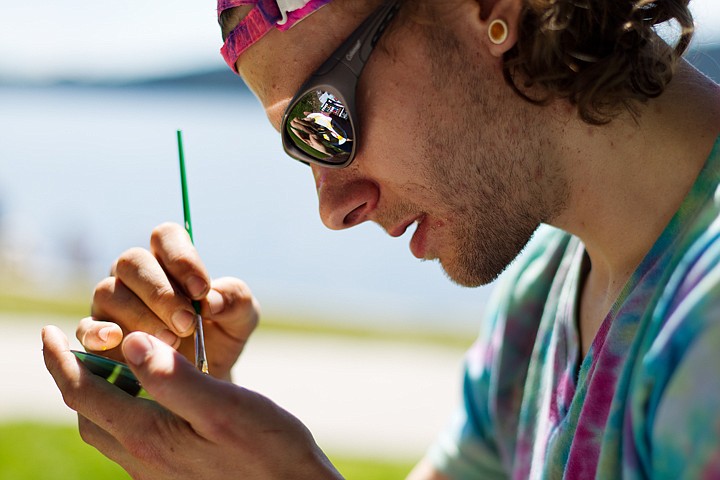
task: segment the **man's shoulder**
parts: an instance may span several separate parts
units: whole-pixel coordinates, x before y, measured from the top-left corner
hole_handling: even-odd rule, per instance
[[[675,242],[674,260],[670,262],[672,266],[672,270],[667,282],[663,287],[663,300],[660,304],[665,306],[664,316],[680,313],[676,310],[683,304],[688,304],[688,299],[693,304],[700,300],[720,303],[720,190],[718,190],[710,201],[706,202],[693,221],[685,227],[685,234]]]
[[[636,399],[642,399],[646,407],[643,412],[637,412],[637,422],[646,414],[653,426],[652,445],[658,465],[664,465],[667,458],[696,467],[702,463],[689,460],[693,455],[705,455],[703,448],[717,449],[720,425],[717,421],[720,391],[717,369],[720,364],[720,218],[714,222],[682,252],[680,260],[674,267],[672,275],[661,291],[662,296],[645,331],[640,354],[636,366],[636,377],[632,385]]]
[[[715,220],[704,226],[703,231],[677,252],[678,256],[666,283],[661,287],[660,298],[655,306],[651,321],[653,325],[648,333],[655,332],[648,354],[652,359],[664,358],[664,361],[679,361],[696,343],[715,338],[709,332],[720,328],[720,217],[716,217]]]
[[[684,250],[679,260],[675,266],[663,293],[666,307],[664,316],[685,316],[692,313],[708,309],[710,305],[715,304],[720,305],[720,216]]]

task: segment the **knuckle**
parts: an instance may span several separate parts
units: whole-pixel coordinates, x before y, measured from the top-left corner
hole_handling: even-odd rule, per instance
[[[217,285],[222,292],[226,302],[226,310],[230,315],[242,317],[244,328],[251,331],[255,329],[259,323],[261,315],[261,308],[259,302],[245,282],[239,279],[230,277],[226,277],[218,280]]]
[[[236,433],[230,428],[228,426],[227,416],[222,413],[222,409],[211,409],[204,420],[203,429],[203,434],[215,441],[222,444],[231,444],[235,442]]]
[[[194,256],[188,251],[184,251],[182,252],[175,252],[169,255],[168,256],[168,262],[176,269],[184,271],[197,270],[196,260]]]
[[[141,428],[137,428],[127,431],[125,435],[118,439],[129,454],[145,466],[150,466],[155,469],[168,470],[175,454],[176,449],[173,445],[184,432],[178,429],[174,418],[166,415],[160,415],[139,424]]]
[[[80,404],[78,391],[76,383],[73,382],[66,385],[64,389],[61,390],[62,397],[64,402],[71,410],[76,411],[79,409]]]
[[[218,283],[227,284],[227,287],[221,289],[227,292],[228,301],[232,304],[242,305],[250,302],[254,298],[248,284],[239,279],[230,277],[219,279]]]
[[[167,234],[178,230],[180,226],[173,222],[164,222],[159,225],[153,228],[151,234],[151,238],[160,237]]]
[[[112,298],[115,291],[115,287],[116,279],[113,277],[107,277],[100,281],[96,286],[93,293],[93,305],[106,303]]]
[[[155,443],[147,440],[154,437],[153,432],[143,431],[141,435],[129,435],[121,440],[122,445],[131,456],[146,465],[156,465],[161,462],[162,456],[159,450],[159,446]]]
[[[247,283],[240,279],[236,279],[236,286],[239,297],[244,298],[252,298],[253,296],[250,288]]]
[[[247,442],[250,438],[244,429],[233,428],[227,418],[227,411],[233,408],[237,405],[243,405],[250,409],[270,407],[275,410],[274,403],[267,398],[243,387],[237,387],[228,391],[219,399],[218,408],[209,409],[204,416],[202,428],[203,436],[219,444],[241,444]],[[282,413],[279,409],[276,413]]]
[[[149,254],[147,251],[139,247],[134,247],[127,250],[117,259],[115,268],[116,274],[121,278],[126,275],[131,271],[136,270],[139,265],[146,259]]]
[[[240,281],[238,285],[238,295],[236,299],[237,307],[246,312],[247,312],[248,316],[253,318],[256,325],[260,315],[260,305],[258,300],[252,294],[248,286],[244,282]]]
[[[161,284],[157,285],[153,285],[149,291],[149,302],[154,305],[163,305],[167,302],[170,302],[175,299],[177,295],[173,288],[170,284]]]
[[[172,222],[165,222],[152,229],[150,240],[152,246],[159,246],[167,236],[175,235],[178,231],[183,229],[177,224]]]
[[[220,443],[229,443],[232,439],[232,435],[227,426],[227,422],[222,423],[212,418],[209,418],[204,426],[204,433],[210,438]]]

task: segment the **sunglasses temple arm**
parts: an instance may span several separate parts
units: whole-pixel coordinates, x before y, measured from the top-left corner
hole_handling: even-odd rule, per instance
[[[329,72],[340,63],[344,65],[358,78],[375,45],[394,16],[399,8],[399,1],[386,2],[365,20],[357,30],[336,50],[335,54],[324,63],[316,72],[316,76],[320,76]]]

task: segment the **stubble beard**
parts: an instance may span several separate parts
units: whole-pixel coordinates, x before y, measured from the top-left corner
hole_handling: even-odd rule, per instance
[[[432,174],[438,183],[441,196],[445,202],[445,206],[453,215],[454,221],[449,223],[445,233],[446,243],[439,260],[448,277],[459,285],[473,287],[488,284],[495,280],[521,252],[543,220],[545,209],[541,202],[533,204],[530,198],[538,198],[532,184],[528,182],[525,175],[517,175],[512,167],[504,169],[498,167],[521,159],[494,156],[483,162],[487,168],[469,168],[477,158],[469,152],[457,155],[452,160],[453,170],[436,171]]]
[[[452,212],[454,221],[449,224],[445,237],[446,245],[439,260],[449,279],[461,285],[471,287],[487,284],[495,280],[521,252],[541,223],[550,221],[565,209],[568,189],[562,170],[542,157],[542,136],[537,131],[537,122],[532,122],[540,107],[521,104],[510,89],[480,66],[466,63],[458,42],[451,39],[440,46],[429,47],[433,69],[438,74],[437,88],[442,88],[453,104],[444,106],[452,121],[434,123],[434,132],[427,145],[426,158],[434,159],[426,173],[448,212]],[[437,42],[437,29],[433,36]]]

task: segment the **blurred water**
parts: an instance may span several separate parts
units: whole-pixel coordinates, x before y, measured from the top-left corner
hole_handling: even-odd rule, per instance
[[[277,134],[269,125],[255,99],[241,93],[234,96],[197,90],[55,87],[27,89],[0,87],[0,232],[5,234],[7,244],[31,252],[31,268],[42,289],[52,289],[67,281],[67,273],[56,260],[69,256],[87,257],[92,282],[102,278],[118,253],[133,245],[147,246],[150,229],[161,221],[182,221],[175,129],[183,129],[196,244],[213,276],[233,275],[246,279],[268,313],[293,313],[318,316],[335,321],[378,323],[392,327],[419,324],[444,328],[475,329],[489,289],[466,289],[450,284],[437,264],[417,261],[408,250],[409,235],[394,240],[371,223],[343,232],[330,232],[320,223],[312,179],[307,167],[284,157]]]

